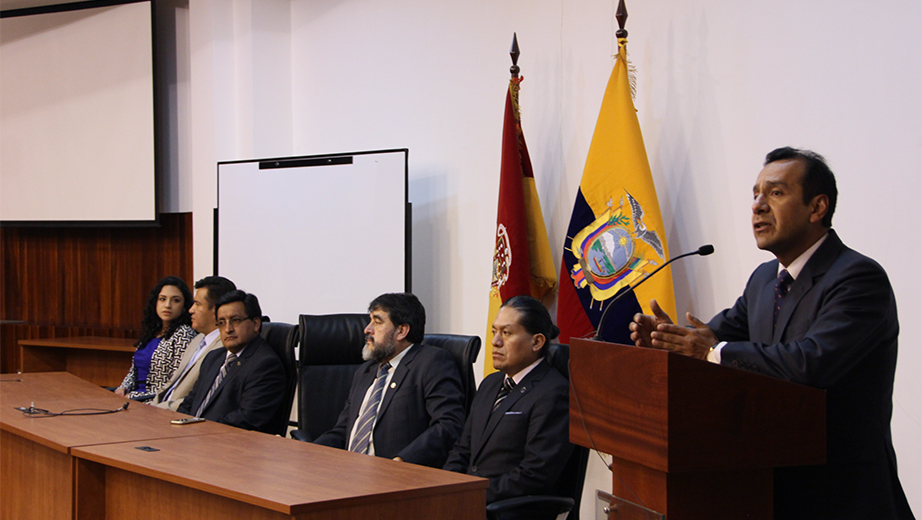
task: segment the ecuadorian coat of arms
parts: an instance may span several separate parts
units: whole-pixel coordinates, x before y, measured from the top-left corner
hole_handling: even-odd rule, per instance
[[[642,221],[643,209],[640,203],[625,190],[628,205],[626,209],[623,196],[616,208],[610,199],[607,209],[571,239],[570,249],[577,261],[570,269],[570,276],[577,289],[588,287],[594,301],[603,301],[614,296],[623,288],[647,275],[650,267],[655,268],[664,258],[663,246],[655,230],[648,230]]]

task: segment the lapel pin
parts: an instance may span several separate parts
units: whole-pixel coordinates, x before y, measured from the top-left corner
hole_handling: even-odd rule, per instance
[[[391,382],[390,384],[390,388],[396,388],[396,386],[397,386],[395,382]]]

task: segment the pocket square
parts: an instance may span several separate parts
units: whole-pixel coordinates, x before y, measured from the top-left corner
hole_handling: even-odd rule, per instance
[[[521,411],[508,411],[503,415],[520,415],[524,413]]]

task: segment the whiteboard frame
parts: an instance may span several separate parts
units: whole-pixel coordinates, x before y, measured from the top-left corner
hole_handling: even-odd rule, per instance
[[[233,280],[238,287],[259,297],[263,312],[274,320],[295,323],[300,314],[360,313],[366,311],[368,303],[382,292],[411,291],[411,217],[408,196],[408,148],[222,162],[217,163],[217,204],[214,235],[214,272]],[[323,222],[323,226],[313,226],[311,222]]]

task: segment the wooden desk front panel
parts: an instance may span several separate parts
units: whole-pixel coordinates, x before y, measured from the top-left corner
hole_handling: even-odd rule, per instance
[[[328,509],[311,511],[295,515],[287,514],[195,489],[112,467],[106,467],[105,515],[97,518],[109,520],[161,520],[165,518],[193,518],[197,520],[284,520],[288,519],[303,520],[473,520],[485,518],[485,491],[472,494],[480,498],[473,499],[471,491],[422,497],[413,497],[360,505],[351,505],[347,503],[331,503]],[[307,484],[300,481],[291,481],[278,484],[303,489]]]
[[[0,520],[66,520],[72,518],[73,498],[73,487],[71,479],[73,459],[69,455],[23,438],[13,433],[3,430],[0,434],[0,494]]]

